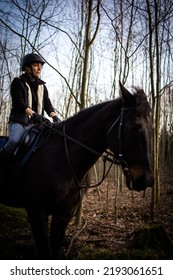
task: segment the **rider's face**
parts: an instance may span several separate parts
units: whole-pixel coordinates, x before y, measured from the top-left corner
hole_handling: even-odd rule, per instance
[[[31,66],[32,72],[34,76],[39,77],[41,73],[41,71],[43,67],[44,66],[40,63],[39,63],[35,62],[37,63],[32,63]]]

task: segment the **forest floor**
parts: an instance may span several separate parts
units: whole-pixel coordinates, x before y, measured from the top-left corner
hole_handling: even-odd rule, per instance
[[[125,186],[116,198],[116,190],[111,183],[104,182],[98,189],[89,189],[84,197],[80,224],[76,226],[74,218],[69,224],[66,233],[67,241],[63,248],[63,253],[67,259],[155,259],[173,259],[173,214],[172,210],[173,200],[173,186],[170,184],[162,185],[160,199],[154,214],[154,219],[151,218],[151,189],[147,189],[145,192],[131,192]],[[27,221],[25,210],[6,207],[0,204],[0,259],[14,259],[18,260],[25,259],[36,259],[36,251],[30,228]],[[117,207],[115,211],[115,203]]]

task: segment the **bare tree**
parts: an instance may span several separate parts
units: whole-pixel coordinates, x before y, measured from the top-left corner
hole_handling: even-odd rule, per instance
[[[10,105],[9,101],[9,87],[14,76],[20,73],[19,67],[21,57],[25,52],[35,51],[44,57],[47,63],[45,73],[47,80],[51,80],[58,111],[66,118],[78,110],[103,99],[114,98],[118,92],[117,87],[118,78],[130,85],[138,85],[144,87],[147,92],[152,104],[153,120],[155,124],[156,142],[155,157],[157,161],[157,169],[154,173],[158,180],[159,165],[158,152],[159,137],[163,123],[168,130],[173,104],[165,99],[167,94],[171,100],[173,71],[172,42],[173,9],[171,0],[162,1],[158,0],[124,0],[101,0],[66,1],[44,0],[29,0],[25,1],[15,0],[5,0],[1,2],[0,13],[0,26],[1,70],[0,82],[1,86],[0,97],[0,109],[3,114],[8,115]],[[163,109],[163,99],[167,108]],[[164,120],[165,110],[168,115]]]
[[[84,52],[84,60],[83,71],[82,80],[81,99],[81,108],[83,108],[85,107],[86,97],[86,86],[88,70],[88,66],[90,49],[96,37],[98,31],[100,20],[100,0],[97,0],[96,8],[97,16],[97,21],[95,30],[91,39],[91,31],[93,12],[93,0],[89,0],[86,2],[87,14],[87,20],[85,33]]]

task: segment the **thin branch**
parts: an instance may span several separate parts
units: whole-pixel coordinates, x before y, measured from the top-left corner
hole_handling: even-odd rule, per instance
[[[65,256],[68,257],[69,254],[74,241],[80,234],[84,229],[86,227],[87,223],[87,222],[86,220],[83,226],[72,238],[69,246],[66,252]]]
[[[96,27],[95,31],[93,35],[93,37],[90,41],[89,44],[92,45],[95,39],[99,28],[100,22],[100,5],[101,1],[99,0],[98,0],[97,9],[97,14],[98,18]]]
[[[68,32],[65,31],[58,27],[57,27],[46,20],[45,20],[40,17],[36,16],[36,15],[31,13],[28,11],[27,10],[27,14],[33,17],[39,21],[41,25],[41,22],[44,23],[49,26],[57,30],[58,30],[63,33],[67,35],[67,36],[74,45],[78,51],[81,57],[82,59],[83,57],[78,47],[71,37],[68,33]],[[14,2],[14,3],[16,6],[17,7],[24,12],[26,12],[26,10],[24,9]]]
[[[0,21],[0,22],[13,32],[13,33],[22,38],[31,46],[33,50],[37,52],[45,61],[48,65],[60,75],[64,80],[69,90],[71,95],[72,95],[79,107],[80,107],[80,103],[77,99],[75,95],[74,95],[66,78],[53,66],[43,57],[31,43],[24,35],[19,33],[6,24],[1,18]]]

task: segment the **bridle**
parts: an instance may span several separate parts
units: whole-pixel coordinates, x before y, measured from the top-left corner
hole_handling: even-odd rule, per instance
[[[54,131],[60,135],[64,138],[64,142],[66,154],[68,162],[69,165],[74,177],[77,184],[80,189],[85,188],[92,188],[100,186],[109,173],[112,166],[114,164],[121,166],[124,173],[127,179],[131,182],[130,174],[127,162],[125,160],[123,157],[122,144],[122,128],[123,124],[124,114],[126,111],[134,109],[134,107],[122,107],[119,115],[117,118],[108,130],[107,135],[111,132],[115,125],[119,122],[118,135],[118,155],[117,157],[111,152],[107,150],[105,152],[101,153],[84,144],[70,136],[66,134],[65,127],[65,121],[63,127],[63,132],[60,131],[52,127],[52,123],[50,126],[50,121],[42,122],[43,125],[47,127],[52,131]],[[87,184],[81,185],[72,166],[72,164],[70,158],[68,149],[67,140],[71,141],[87,150],[96,155],[103,160],[103,172],[101,180],[97,183],[93,185],[89,185],[89,187]],[[106,163],[107,161],[111,163],[107,171],[106,170]],[[128,189],[132,189],[131,185]]]
[[[63,135],[66,154],[68,161],[70,167],[76,182],[80,189],[83,188],[91,188],[98,187],[104,180],[107,176],[113,164],[116,164],[122,167],[124,173],[126,177],[130,182],[130,174],[127,162],[125,161],[123,157],[122,144],[122,128],[123,124],[124,112],[130,110],[134,109],[134,107],[122,107],[121,110],[120,114],[108,130],[107,135],[111,132],[115,125],[119,122],[118,135],[118,154],[117,158],[112,152],[106,150],[103,155],[97,151],[67,135],[65,129],[65,122],[63,128],[63,133],[59,131],[55,130],[59,133]],[[89,185],[89,186],[85,184],[81,185],[75,173],[70,159],[69,154],[67,143],[67,139],[72,141],[91,152],[102,158],[103,162],[103,172],[101,180],[97,183],[93,185]],[[112,162],[106,173],[106,161]]]
[[[128,166],[127,162],[125,161],[123,157],[122,142],[122,128],[123,124],[124,112],[127,111],[134,109],[134,107],[122,107],[121,110],[120,115],[118,117],[109,129],[107,133],[108,134],[110,133],[113,128],[118,122],[120,120],[119,124],[118,133],[118,157],[114,158],[115,162],[114,163],[121,166],[126,177],[129,181],[130,182],[131,182],[130,176],[131,177]],[[129,189],[133,189],[130,183]]]

